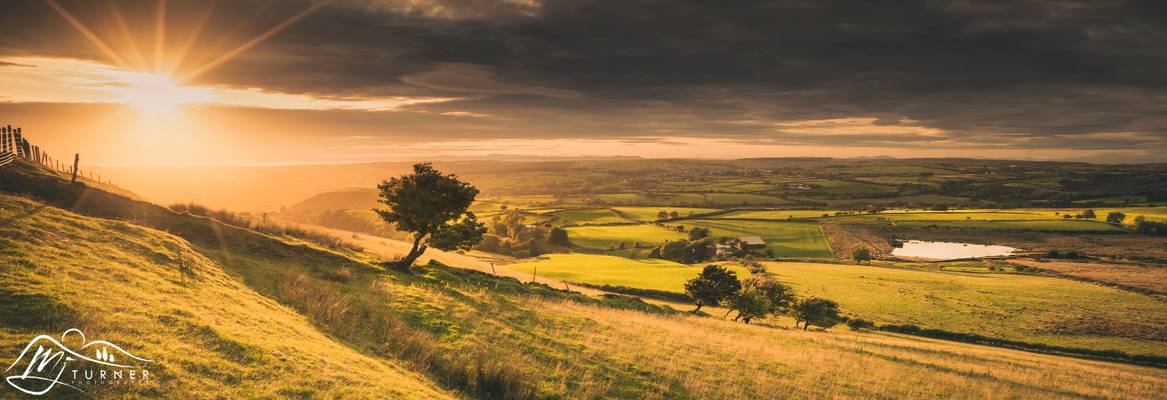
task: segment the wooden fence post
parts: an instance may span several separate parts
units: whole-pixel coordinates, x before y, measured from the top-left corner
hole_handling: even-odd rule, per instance
[[[14,132],[13,130],[14,143],[16,147],[16,152],[18,156],[23,157],[27,157],[23,152],[23,140],[21,136],[21,128],[15,128]]]
[[[77,177],[79,158],[79,153],[75,153],[75,157],[73,166],[71,183],[76,183],[77,181]]]

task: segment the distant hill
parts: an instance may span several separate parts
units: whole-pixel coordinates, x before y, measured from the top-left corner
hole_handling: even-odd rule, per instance
[[[379,207],[377,190],[373,188],[349,188],[321,193],[298,202],[288,207],[288,211],[295,212],[309,212],[333,210],[368,210]]]

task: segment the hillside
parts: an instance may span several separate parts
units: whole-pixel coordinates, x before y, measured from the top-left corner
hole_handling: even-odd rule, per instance
[[[363,210],[369,210],[380,206],[377,200],[377,191],[372,188],[352,188],[319,193],[296,203],[288,207],[289,212],[305,212],[331,210],[344,210],[348,209]]]
[[[174,396],[189,391],[210,397],[266,397],[343,398],[416,396],[430,399],[456,392],[471,398],[650,398],[654,399],[792,397],[928,398],[1157,397],[1167,388],[1167,370],[1054,356],[881,333],[795,330],[780,326],[745,325],[715,318],[681,315],[627,298],[598,299],[433,263],[411,274],[386,271],[343,255],[95,190],[60,182],[28,165],[0,169],[0,192],[27,192],[39,200],[0,196],[0,239],[8,241],[0,252],[3,286],[14,291],[5,306],[23,312],[0,315],[50,315],[54,318],[4,318],[2,350],[10,353],[34,331],[58,331],[72,323],[158,359],[157,386],[107,388],[111,397]]]
[[[188,242],[174,235],[117,221],[85,217],[19,197],[0,194],[0,300],[0,346],[5,358],[18,353],[31,337],[40,334],[56,336],[71,328],[81,329],[85,334],[128,346],[128,350],[155,362],[148,370],[158,378],[139,385],[84,387],[90,395],[144,396],[163,398],[215,397],[454,398],[428,378],[404,368],[399,362],[371,357],[335,341],[294,310],[260,294],[229,275],[220,264],[203,256]],[[67,393],[68,389],[59,388],[53,394]]]

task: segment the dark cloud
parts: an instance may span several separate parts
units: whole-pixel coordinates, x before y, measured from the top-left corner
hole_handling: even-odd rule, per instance
[[[1167,3],[1148,1],[909,1],[887,2],[795,0],[777,1],[623,0],[616,1],[534,0],[452,0],[429,2],[406,0],[339,0],[243,55],[199,78],[201,82],[335,96],[459,96],[461,101],[413,106],[410,110],[435,125],[425,129],[437,137],[568,137],[606,139],[624,137],[695,136],[772,143],[844,145],[1001,146],[1065,149],[1167,149]],[[309,1],[218,1],[187,62],[193,67],[309,6]],[[40,1],[11,1],[0,19],[0,34],[17,39],[3,45],[3,52],[101,57]],[[848,117],[871,118],[877,129],[865,134],[793,134],[775,123]],[[101,2],[62,2],[106,36],[119,37]],[[176,42],[209,3],[171,1]],[[118,2],[133,25],[149,32],[152,1]],[[943,131],[940,137],[877,128],[896,127],[900,120]],[[404,117],[372,114],[358,117],[373,124]]]

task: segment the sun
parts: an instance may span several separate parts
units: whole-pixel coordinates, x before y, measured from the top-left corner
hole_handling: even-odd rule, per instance
[[[173,78],[165,74],[148,72],[129,72],[123,71],[118,74],[117,88],[115,90],[117,102],[129,105],[146,114],[156,116],[173,114],[178,112],[183,105],[210,101],[210,93],[206,89],[179,85]]]

